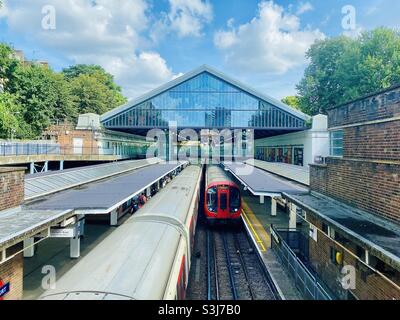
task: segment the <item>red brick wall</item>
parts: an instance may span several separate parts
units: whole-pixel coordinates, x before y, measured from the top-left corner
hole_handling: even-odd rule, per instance
[[[328,158],[326,170],[324,174],[317,172],[323,169],[311,166],[311,188],[316,191],[322,193],[353,206],[395,221],[400,223],[400,164],[396,164],[376,163],[364,161],[365,162],[335,158]],[[324,179],[327,187],[324,190]]]
[[[358,100],[347,104],[330,110],[328,110],[328,125],[330,128],[363,122],[394,117],[400,115],[400,87],[398,87]]]
[[[321,193],[325,194],[327,190],[327,166],[325,165],[313,164],[311,165],[310,166],[310,188],[315,191]]]
[[[318,231],[317,240],[309,239],[309,256],[310,262],[320,278],[339,299],[347,299],[348,291],[343,289],[339,281],[342,277],[341,270],[346,265],[355,267],[356,282],[355,289],[350,291],[359,299],[364,300],[385,300],[400,299],[400,291],[388,281],[365,266],[356,258],[345,250],[326,235],[322,231]],[[343,265],[335,265],[331,260],[330,253],[331,247],[343,254]],[[320,220],[308,212],[307,215],[307,220],[322,230],[322,224]],[[351,244],[346,245],[351,247]]]
[[[347,158],[368,159],[381,160],[391,160],[400,161],[400,120],[398,121],[394,121],[369,125],[346,128],[344,130],[344,138],[343,142],[344,150],[344,157]]]
[[[4,300],[21,300],[23,296],[23,254],[20,254],[8,261],[0,265],[0,280],[5,284],[10,282],[10,291],[4,298]]]
[[[13,208],[19,206],[23,202],[24,198],[24,182],[25,168],[0,168],[0,211],[3,210]]]

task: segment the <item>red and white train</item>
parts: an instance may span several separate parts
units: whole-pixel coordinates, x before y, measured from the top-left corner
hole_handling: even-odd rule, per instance
[[[46,291],[40,299],[49,300],[143,300],[162,300],[185,299],[196,227],[202,172],[200,166],[189,166],[133,216],[119,227],[83,258],[70,270],[57,280],[57,288]]]
[[[220,166],[216,165],[208,165],[206,171],[206,183],[204,207],[205,218],[210,222],[218,222],[239,221],[241,217],[242,204],[240,190],[238,186],[234,183]]]

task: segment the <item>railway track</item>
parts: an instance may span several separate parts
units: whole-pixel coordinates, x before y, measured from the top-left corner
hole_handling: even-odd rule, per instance
[[[208,300],[274,300],[279,299],[273,284],[244,228],[240,228],[239,230],[207,229],[207,296]]]

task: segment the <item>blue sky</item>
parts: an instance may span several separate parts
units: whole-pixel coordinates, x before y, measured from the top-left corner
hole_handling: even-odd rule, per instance
[[[356,36],[359,32],[381,26],[400,28],[400,1],[386,0],[308,0],[298,1],[278,0],[270,1],[248,0],[51,0],[5,0],[4,6],[0,11],[0,40],[24,51],[28,59],[48,60],[55,71],[76,63],[98,63],[115,76],[117,83],[122,86],[124,94],[133,98],[203,64],[207,64],[232,76],[267,94],[279,99],[287,95],[296,94],[295,86],[301,78],[307,63],[304,53],[315,40],[340,35]],[[350,4],[355,10],[355,29],[345,30],[342,25],[342,8]],[[55,25],[49,24],[54,16]]]

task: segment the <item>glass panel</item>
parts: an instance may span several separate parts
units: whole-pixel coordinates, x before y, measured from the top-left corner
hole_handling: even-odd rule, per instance
[[[238,189],[234,187],[230,187],[230,194],[229,198],[230,202],[230,211],[234,213],[238,212],[240,208],[240,193]]]
[[[207,203],[207,207],[210,212],[217,212],[217,191],[216,187],[212,187],[214,188],[210,188],[207,193],[207,200],[206,198]]]
[[[258,128],[281,127],[294,127],[296,118],[297,126],[304,126],[304,122],[260,99],[206,72],[205,72],[191,79],[152,98],[115,117],[110,121],[105,122],[105,126],[112,127],[124,126],[135,127],[152,127],[156,126],[167,127],[169,121],[177,121],[179,127],[192,127],[207,128],[214,127],[223,128],[227,127],[238,128],[254,127]]]

